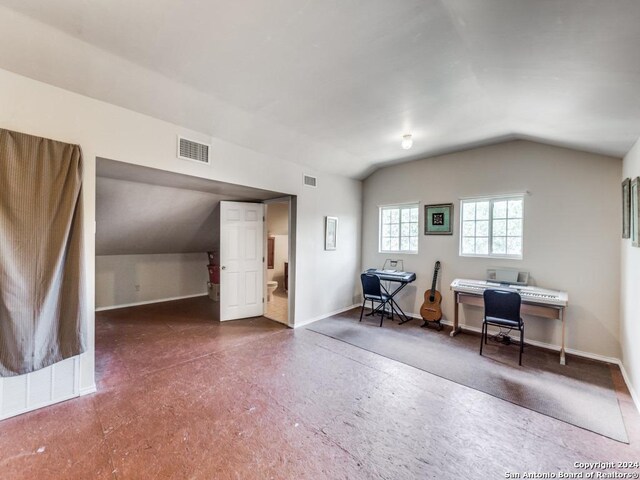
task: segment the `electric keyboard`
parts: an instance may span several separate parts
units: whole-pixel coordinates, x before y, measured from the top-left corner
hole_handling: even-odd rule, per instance
[[[507,285],[494,282],[480,280],[456,279],[449,285],[452,291],[480,295],[488,288],[517,290],[520,295],[523,303],[541,304],[564,307],[568,304],[568,296],[567,292],[551,290],[532,286],[512,285]]]
[[[391,310],[391,318],[393,318],[393,312],[396,312],[402,317],[400,323],[401,324],[411,321],[412,317],[407,316],[394,299],[394,297],[410,283],[416,280],[416,274],[412,272],[408,272],[392,270],[370,268],[363,273],[377,276],[380,280],[397,283],[398,284],[393,291],[388,291],[387,289],[391,290],[390,285],[385,286],[381,285],[382,289],[390,296]]]
[[[365,270],[365,273],[370,274],[378,276],[381,280],[404,283],[410,283],[416,280],[416,274],[412,272],[407,272],[391,270],[372,269]]]

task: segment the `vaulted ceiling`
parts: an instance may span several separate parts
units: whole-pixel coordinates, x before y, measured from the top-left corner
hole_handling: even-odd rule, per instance
[[[205,0],[185,2],[174,0],[44,1],[0,0],[0,65],[6,69],[191,128],[272,155],[334,173],[361,178],[379,166],[513,138],[523,138],[622,157],[640,135],[640,2],[636,0],[361,0],[334,2],[303,0]],[[414,147],[406,152],[399,147],[402,134],[413,133]]]
[[[167,172],[140,166],[99,158],[97,162],[96,197],[96,255],[156,254],[201,252],[212,251],[219,226],[215,224],[214,210],[221,200],[240,201],[260,201],[281,197],[281,193],[257,189]]]

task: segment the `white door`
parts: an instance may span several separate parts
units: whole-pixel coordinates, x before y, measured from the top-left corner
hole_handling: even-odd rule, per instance
[[[264,304],[263,257],[263,231],[264,215],[263,204],[222,201],[220,205],[220,320],[224,321],[263,315]]]

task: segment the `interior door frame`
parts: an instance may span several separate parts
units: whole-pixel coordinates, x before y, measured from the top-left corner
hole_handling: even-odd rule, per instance
[[[279,197],[262,201],[266,206],[271,203],[288,203],[288,209],[288,275],[289,283],[288,287],[287,324],[288,328],[294,328],[295,320],[295,295],[296,277],[295,273],[296,269],[296,225],[297,197],[294,195]],[[268,208],[265,208],[264,237],[264,251],[266,256],[267,250],[268,229],[266,218],[268,214]],[[265,299],[267,298],[267,289],[266,285],[267,273],[267,263],[265,260],[264,265],[264,277],[263,294]],[[266,314],[267,302],[265,301],[263,315]]]

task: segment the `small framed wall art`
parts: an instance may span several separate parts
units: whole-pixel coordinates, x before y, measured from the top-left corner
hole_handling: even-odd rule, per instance
[[[630,204],[631,200],[630,189],[630,184],[631,182],[629,178],[626,178],[622,183],[622,210],[623,214],[622,237],[624,239],[630,238]]]
[[[425,235],[452,235],[453,231],[453,203],[447,204],[425,205],[425,218],[424,222],[425,226]]]
[[[337,250],[337,239],[338,217],[325,216],[325,250]]]

